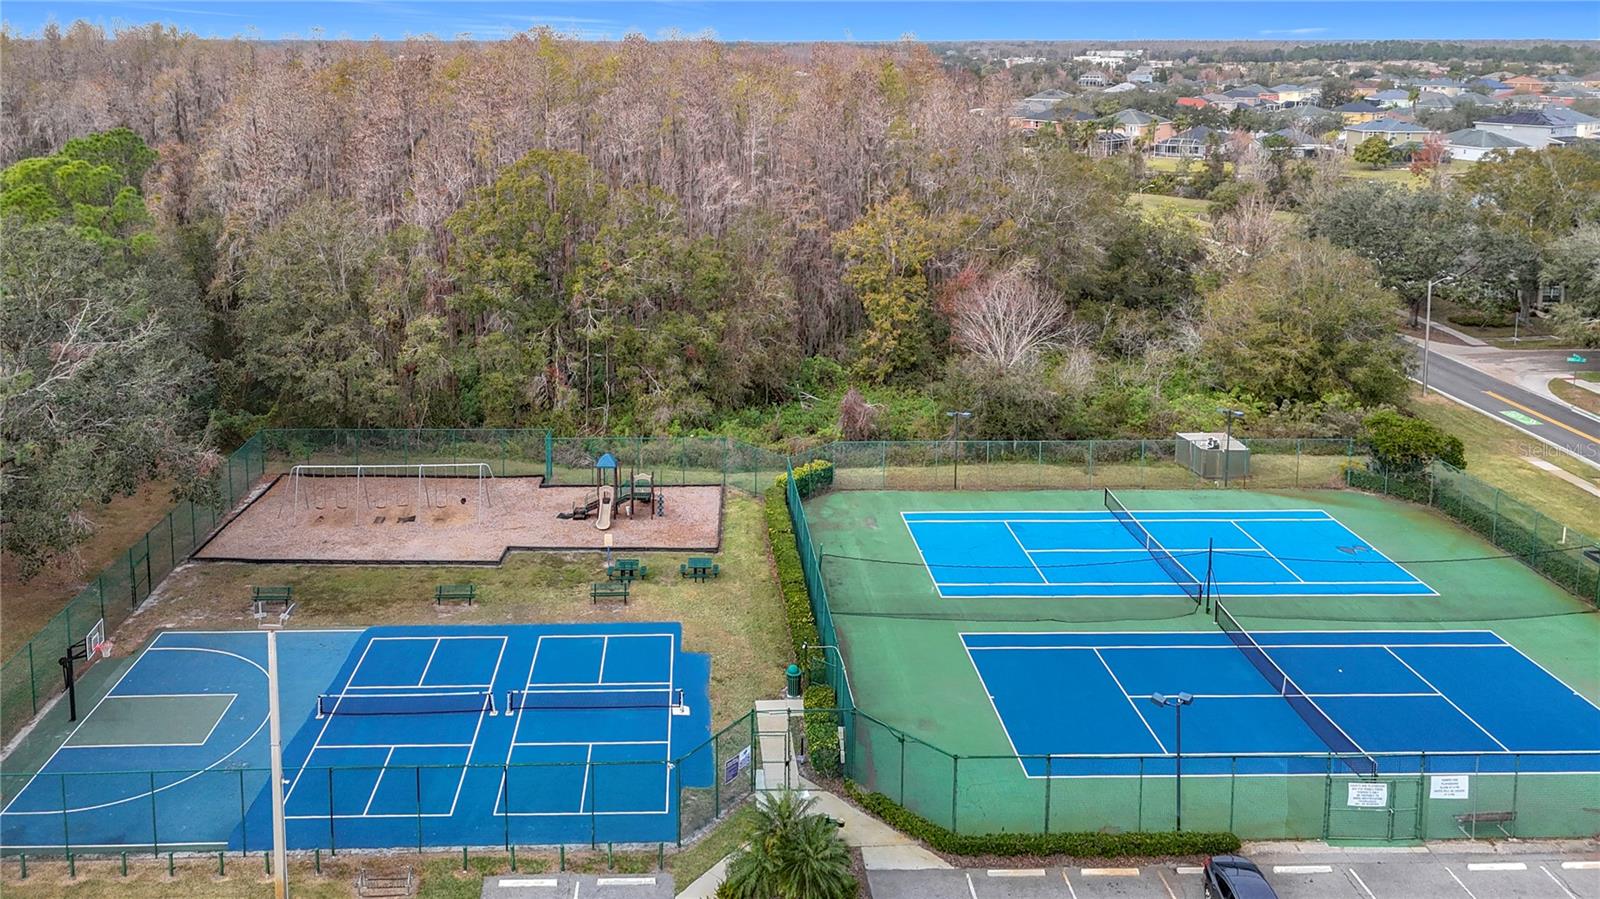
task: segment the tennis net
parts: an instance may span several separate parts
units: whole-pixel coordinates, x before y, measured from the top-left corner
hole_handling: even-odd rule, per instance
[[[1213,603],[1216,614],[1216,623],[1277,692],[1333,752],[1343,762],[1359,775],[1374,776],[1378,773],[1378,764],[1375,758],[1367,753],[1305,693],[1218,601]]]
[[[1204,600],[1204,586],[1182,565],[1172,553],[1165,549],[1127,509],[1108,487],[1104,492],[1104,506],[1142,546],[1152,557],[1167,575],[1192,599],[1198,604]]]
[[[576,709],[665,709],[684,705],[683,690],[663,688],[593,689],[571,690],[533,689],[509,692],[507,700],[508,713],[530,708],[535,710]]]
[[[454,691],[449,692],[361,693],[322,694],[318,696],[316,717],[355,715],[384,716],[432,714],[497,714],[492,693],[488,691]]]

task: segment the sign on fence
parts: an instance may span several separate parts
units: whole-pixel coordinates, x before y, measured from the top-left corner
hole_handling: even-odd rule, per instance
[[[1352,782],[1347,784],[1347,806],[1354,808],[1387,808],[1389,784],[1385,782]]]
[[[1470,776],[1463,774],[1450,774],[1448,775],[1432,775],[1430,779],[1429,799],[1469,799],[1469,784]]]
[[[752,765],[752,748],[747,745],[736,755],[727,760],[724,765],[724,783],[730,783],[734,781]]]

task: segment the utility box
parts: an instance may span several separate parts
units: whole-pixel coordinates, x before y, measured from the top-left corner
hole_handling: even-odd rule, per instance
[[[1242,442],[1221,432],[1209,433],[1178,433],[1175,457],[1177,462],[1203,478],[1217,481],[1247,478],[1250,473],[1250,450]]]

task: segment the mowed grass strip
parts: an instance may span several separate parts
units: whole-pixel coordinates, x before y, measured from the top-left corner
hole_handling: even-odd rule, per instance
[[[1525,457],[1532,455],[1593,482],[1600,478],[1600,469],[1574,459],[1480,413],[1463,407],[1443,397],[1416,395],[1413,407],[1417,414],[1460,438],[1465,444],[1468,474],[1503,491],[1508,496],[1534,508],[1560,523],[1593,530],[1596,498],[1575,486],[1530,464]]]
[[[590,602],[590,583],[606,580],[602,553],[514,553],[500,566],[246,564],[211,562],[190,563],[168,577],[157,594],[113,636],[119,647],[140,646],[160,629],[254,629],[257,624],[250,611],[250,585],[291,585],[297,605],[288,626],[292,628],[366,627],[384,625],[544,623],[681,622],[686,650],[712,654],[713,727],[718,729],[748,712],[756,699],[779,695],[783,687],[783,669],[789,660],[789,640],[768,546],[760,500],[730,491],[726,500],[722,550],[714,555],[722,575],[702,583],[679,577],[678,565],[695,552],[618,552],[617,557],[639,558],[650,570],[647,578],[632,585],[629,601]],[[476,603],[434,603],[435,586],[444,583],[477,584]],[[593,527],[590,522],[571,522],[572,527]]]

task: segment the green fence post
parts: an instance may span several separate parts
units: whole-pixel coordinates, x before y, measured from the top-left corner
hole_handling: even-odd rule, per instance
[[[175,877],[175,865],[174,852],[169,851],[168,856],[168,877],[170,878]]]
[[[152,845],[154,854],[159,857],[158,816],[154,772],[153,770],[149,772],[149,785],[151,801]]]
[[[247,812],[246,797],[243,779],[244,769],[240,768],[238,772],[241,841],[241,854],[246,855],[248,850]]]
[[[1046,765],[1044,807],[1043,834],[1049,835],[1050,828],[1051,795],[1052,773],[1052,756],[1047,754],[1045,759]]]
[[[129,577],[130,601],[130,608],[136,608],[138,604],[138,589],[137,585],[138,579],[132,550],[131,548],[125,552],[127,561]]]
[[[38,711],[37,685],[34,664],[33,642],[31,640],[26,646],[28,661],[28,665],[30,689],[30,696],[32,713],[36,715]]]
[[[63,850],[70,850],[70,832],[66,785],[65,780],[66,774],[58,774],[60,789],[63,831]]]
[[[69,850],[66,854],[66,858],[69,871],[69,878],[76,879],[75,860],[75,854]]]
[[[959,834],[957,823],[957,811],[959,788],[959,762],[960,756],[957,754],[952,756],[952,762],[951,827],[951,832]]]
[[[20,869],[19,878],[24,880],[28,878],[26,857],[25,852],[19,855]]]
[[[544,443],[545,453],[544,476],[544,482],[548,484],[553,480],[553,432],[546,429]]]
[[[98,600],[98,604],[101,618],[105,618],[105,603],[104,572],[96,577],[95,583]]]
[[[119,853],[120,857],[120,876],[126,878],[128,873],[127,864],[127,851],[122,851]]]
[[[416,823],[417,829],[417,850],[419,853],[423,851],[423,824],[420,779],[420,764],[414,768],[417,815]]]

